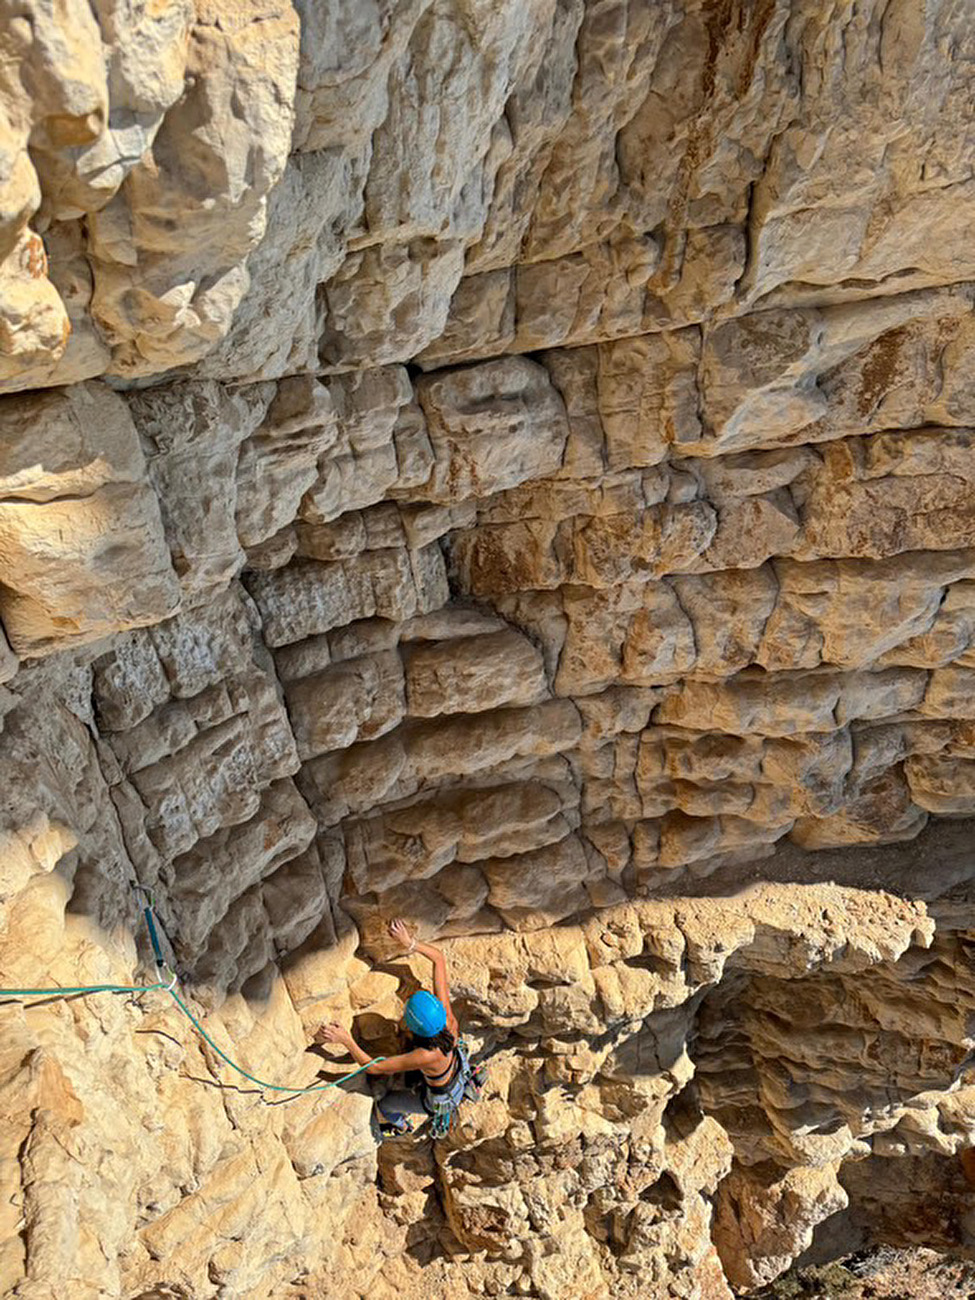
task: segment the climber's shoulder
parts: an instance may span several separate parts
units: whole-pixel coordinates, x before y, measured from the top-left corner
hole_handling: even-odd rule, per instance
[[[438,1049],[418,1048],[409,1054],[414,1057],[418,1068],[424,1069],[434,1065],[439,1065],[444,1054]]]
[[[412,1069],[424,1069],[439,1061],[441,1056],[440,1051],[423,1047],[417,1047],[410,1050],[402,1056],[403,1068]]]

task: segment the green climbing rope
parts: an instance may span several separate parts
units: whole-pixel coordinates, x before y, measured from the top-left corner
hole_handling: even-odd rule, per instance
[[[336,1087],[365,1071],[371,1066],[386,1059],[382,1056],[377,1056],[341,1078],[327,1083],[297,1087],[267,1083],[246,1071],[229,1057],[214,1041],[175,991],[176,975],[170,983],[160,982],[145,986],[126,986],[110,984],[70,987],[55,987],[44,989],[0,989],[0,998],[58,996],[98,993],[102,992],[143,993],[161,990],[168,992],[199,1034],[224,1062],[240,1074],[263,1089],[298,1094],[322,1091]],[[163,961],[153,921],[150,903],[144,911],[158,966],[163,966]]]
[[[197,1031],[215,1052],[228,1064],[241,1075],[265,1089],[298,1094],[326,1090],[355,1077],[373,1065],[386,1059],[382,1055],[372,1059],[355,1070],[342,1076],[342,1079],[324,1084],[314,1085],[299,1088],[267,1083],[250,1074],[232,1060],[212,1039],[175,991],[170,988],[169,993]]]
[[[142,993],[170,988],[166,982],[160,982],[146,986],[124,986],[111,984],[71,987],[54,987],[43,989],[0,989],[0,998],[11,997],[55,996],[97,993],[102,992]]]
[[[365,1071],[371,1066],[386,1059],[382,1056],[377,1056],[340,1079],[323,1084],[295,1087],[268,1083],[249,1073],[231,1059],[216,1043],[189,1009],[170,984],[160,982],[146,986],[101,985],[70,987],[54,987],[46,989],[0,989],[0,998],[13,997],[56,996],[105,992],[141,993],[162,990],[168,991],[180,1009],[200,1035],[224,1062],[244,1077],[264,1089],[299,1094],[321,1091],[336,1087]]]

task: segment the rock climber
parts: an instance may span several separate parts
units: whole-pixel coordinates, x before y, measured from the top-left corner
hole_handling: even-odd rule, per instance
[[[387,1075],[417,1071],[420,1076],[416,1090],[400,1089],[387,1092],[378,1103],[381,1135],[388,1136],[412,1131],[411,1116],[421,1116],[417,1128],[431,1118],[434,1137],[443,1136],[449,1129],[453,1115],[464,1098],[478,1100],[483,1082],[481,1067],[472,1068],[450,1001],[445,956],[438,948],[418,941],[399,917],[388,925],[389,933],[408,955],[416,952],[432,961],[434,994],[421,990],[407,1000],[402,1021],[410,1037],[410,1050],[371,1065],[366,1074]],[[372,1057],[355,1040],[350,1031],[335,1023],[322,1026],[315,1036],[317,1042],[337,1043],[347,1048],[358,1064],[365,1065]]]

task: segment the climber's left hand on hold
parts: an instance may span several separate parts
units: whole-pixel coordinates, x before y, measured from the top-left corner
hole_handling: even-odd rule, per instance
[[[315,1036],[315,1041],[322,1043],[336,1043],[348,1047],[352,1044],[352,1037],[349,1031],[336,1023],[330,1023],[320,1027]]]

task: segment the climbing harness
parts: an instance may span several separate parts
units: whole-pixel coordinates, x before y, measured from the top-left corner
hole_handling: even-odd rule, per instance
[[[140,994],[159,990],[168,992],[176,1004],[202,1038],[221,1059],[239,1074],[266,1090],[296,1094],[311,1093],[335,1088],[363,1072],[372,1065],[387,1059],[380,1055],[339,1079],[323,1084],[297,1087],[268,1083],[247,1072],[221,1049],[189,1009],[176,991],[177,973],[170,968],[171,978],[168,984],[163,980],[153,984],[142,986],[128,986],[112,984],[38,989],[12,989],[0,988],[0,998],[84,995],[105,992]],[[133,886],[146,894],[146,904],[143,911],[157,967],[160,971],[167,970],[156,927],[151,895],[143,886]]]
[[[452,1081],[441,1089],[423,1084],[421,1098],[425,1108],[431,1116],[431,1133],[436,1140],[448,1135],[453,1118],[462,1102],[466,1100],[479,1101],[487,1078],[484,1065],[471,1066],[469,1049],[462,1037],[454,1047],[458,1060],[458,1069]]]
[[[461,1037],[453,1048],[457,1059],[457,1070],[448,1084],[439,1086],[427,1083],[422,1075],[417,1090],[420,1100],[431,1121],[431,1134],[434,1139],[444,1138],[450,1130],[454,1115],[465,1100],[479,1101],[488,1076],[484,1064],[471,1065],[467,1043]],[[414,1132],[413,1124],[408,1116],[399,1114],[384,1115],[380,1104],[379,1132],[383,1138],[402,1136]]]

